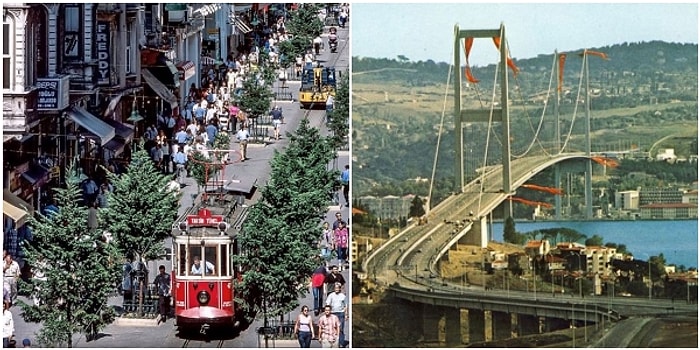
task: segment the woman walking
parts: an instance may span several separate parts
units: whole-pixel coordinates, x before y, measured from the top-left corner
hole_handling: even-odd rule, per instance
[[[310,348],[311,340],[315,338],[313,321],[312,316],[309,315],[309,309],[305,304],[301,310],[301,314],[298,315],[295,322],[294,331],[298,338],[299,343],[301,348]]]

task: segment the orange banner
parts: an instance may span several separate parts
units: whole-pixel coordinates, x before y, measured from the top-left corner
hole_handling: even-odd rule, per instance
[[[513,72],[514,77],[518,75],[519,69],[514,63],[514,62],[508,55],[507,58],[507,64]],[[500,37],[493,37],[493,41],[497,49],[500,49]]]
[[[563,75],[565,63],[567,55],[563,53],[559,55],[559,65],[558,86],[558,90],[561,94],[563,83]]]
[[[471,83],[477,83],[481,80],[476,79],[472,74],[469,63],[469,56],[471,49],[473,45],[474,38],[472,37],[469,37],[465,38],[465,47],[464,45],[466,59],[465,76],[467,80]]]
[[[585,50],[581,55],[585,54],[588,55],[594,55],[600,57],[605,60],[609,60],[609,58],[606,53],[595,51],[589,50]]]

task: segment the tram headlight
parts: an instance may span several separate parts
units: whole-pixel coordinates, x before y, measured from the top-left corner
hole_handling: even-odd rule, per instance
[[[200,305],[207,305],[210,300],[210,294],[206,291],[200,291],[197,295],[197,299]]]

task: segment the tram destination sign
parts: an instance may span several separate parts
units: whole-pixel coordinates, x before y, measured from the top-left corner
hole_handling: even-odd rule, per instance
[[[187,215],[187,225],[190,227],[217,227],[220,222],[224,222],[224,215],[213,215],[209,209],[203,208],[198,211],[198,214],[191,215]]]

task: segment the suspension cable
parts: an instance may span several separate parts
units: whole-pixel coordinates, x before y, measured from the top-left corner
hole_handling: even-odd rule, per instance
[[[578,90],[576,98],[576,101],[569,130],[566,137],[564,143],[558,153],[562,153],[567,146],[572,134],[573,127],[575,123],[577,114],[578,107],[581,93],[583,80],[585,64],[586,59],[587,59],[586,55],[583,55],[582,65],[581,70],[579,81]]]
[[[522,95],[522,91],[519,80],[516,75],[515,80],[520,99],[523,103],[523,110],[526,116],[529,125],[534,134],[533,139],[523,153],[516,155],[512,155],[515,159],[524,157],[533,148],[535,141],[539,145],[541,150],[546,154],[544,155],[550,155],[542,144],[540,138],[539,140],[539,135],[542,129],[545,114],[547,110],[549,98],[551,94],[552,90],[553,78],[555,74],[556,62],[557,58],[555,54],[550,75],[550,78],[545,101],[545,103],[536,131],[534,128],[528,112],[527,108],[524,108],[524,99]]]
[[[444,96],[443,107],[438,134],[437,144],[434,158],[429,188],[427,208],[429,213],[431,209],[431,204],[432,192],[434,183],[437,164],[442,133],[444,126],[444,120],[446,113],[448,92],[453,66],[454,65],[450,64],[448,70],[447,79],[445,87],[445,92]],[[455,127],[461,127],[461,125],[455,125]],[[454,55],[454,50],[452,54]]]
[[[496,89],[500,65],[496,65],[492,94],[491,106],[490,110],[488,123],[487,130],[484,156],[482,165],[481,170],[480,178],[481,178],[480,184],[478,204],[477,209],[477,213],[479,213],[481,209],[482,198],[484,193],[484,183],[483,179],[485,178],[488,155],[489,144],[490,142],[490,137],[493,124],[494,103],[496,96]]]

